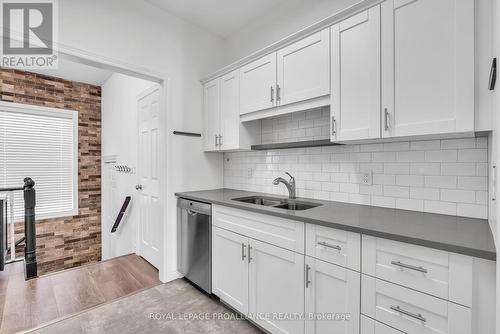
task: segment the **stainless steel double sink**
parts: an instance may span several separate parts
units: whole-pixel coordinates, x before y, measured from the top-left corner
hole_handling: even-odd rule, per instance
[[[236,198],[232,200],[246,203],[277,208],[281,209],[297,211],[307,210],[313,208],[323,205],[322,204],[309,202],[299,201],[291,199],[276,198],[272,197],[262,196],[247,196],[249,197]]]

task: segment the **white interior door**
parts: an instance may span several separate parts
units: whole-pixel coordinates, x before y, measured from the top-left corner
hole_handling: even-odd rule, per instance
[[[277,52],[277,93],[278,105],[284,105],[302,101],[330,94],[330,30],[327,28],[323,30],[282,49]]]
[[[276,104],[276,53],[272,53],[257,60],[245,66],[240,69],[240,114],[245,114],[274,107]]]
[[[141,187],[139,197],[140,211],[139,218],[140,232],[139,253],[143,257],[155,267],[160,269],[161,255],[161,242],[163,219],[163,202],[161,196],[161,182],[160,153],[161,145],[159,108],[160,100],[160,90],[158,85],[139,98],[138,103],[139,135],[139,158],[138,167],[139,183]]]
[[[332,117],[332,141],[353,140],[376,138],[381,137],[380,118],[380,22],[380,6],[376,6],[370,9],[360,13],[331,27],[332,75],[331,113]]]
[[[221,101],[220,121],[221,127],[221,136],[219,144],[220,144],[222,150],[239,149],[240,132],[239,134],[240,124],[239,102],[240,92],[240,86],[239,69],[232,72],[225,75],[220,79]]]
[[[474,0],[389,0],[382,3],[382,18],[381,22],[382,36],[382,105],[384,113],[383,137],[437,134],[455,132],[469,132],[474,130]]]
[[[249,294],[249,310],[251,314],[269,315],[256,320],[257,324],[272,333],[293,334],[304,333],[304,319],[278,319],[279,315],[304,314],[304,255],[299,254],[276,246],[250,239],[250,243]]]
[[[328,314],[349,315],[349,319],[315,319],[306,321],[306,334],[327,334],[331,333],[342,334],[359,334],[360,296],[360,273],[345,268],[312,258],[306,256],[306,267],[307,273],[306,277],[308,281],[305,296],[305,309],[306,315],[324,315]]]
[[[219,141],[218,137],[220,134],[220,79],[214,79],[204,85],[204,101],[205,133],[205,137],[204,142],[206,151],[215,151],[219,149],[218,145]]]
[[[212,232],[212,291],[222,300],[243,314],[248,314],[248,238],[240,235],[214,226]]]

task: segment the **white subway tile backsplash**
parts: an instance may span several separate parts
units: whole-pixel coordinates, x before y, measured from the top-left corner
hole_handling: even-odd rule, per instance
[[[464,149],[458,151],[458,161],[461,162],[487,162],[488,160],[487,149]]]
[[[458,188],[461,189],[475,190],[482,191],[487,191],[487,179],[483,177],[459,177],[458,180]]]
[[[372,203],[371,205],[375,206],[391,208],[395,208],[396,199],[391,197],[381,196],[372,196]]]
[[[476,146],[476,142],[475,138],[465,138],[461,139],[452,139],[442,140],[441,143],[441,149],[458,149],[475,148]]]
[[[413,175],[440,175],[441,173],[441,164],[439,163],[411,163],[410,166],[410,174]]]
[[[408,151],[410,148],[410,143],[408,142],[395,142],[391,143],[385,143],[384,146],[384,151]]]
[[[488,175],[488,168],[489,168],[487,163],[477,163],[476,166],[476,176],[480,176],[487,177]]]
[[[386,185],[383,190],[384,192],[384,196],[394,197],[399,198],[409,198],[409,187],[397,186],[390,186]]]
[[[441,194],[440,199],[443,201],[448,202],[465,203],[469,203],[474,204],[476,201],[476,192],[474,191],[461,190],[453,189],[442,189],[440,190]]]
[[[425,186],[431,188],[438,188],[453,189],[457,187],[457,177],[455,176],[425,176]]]
[[[430,162],[456,162],[457,160],[457,150],[437,150],[433,151],[426,151],[425,154],[425,161]]]
[[[424,203],[424,211],[437,213],[451,215],[457,215],[457,203],[446,202],[440,201],[433,201],[425,200]]]
[[[487,208],[488,207],[484,205],[470,204],[457,203],[457,215],[478,218],[483,218],[488,215]]]
[[[297,196],[393,208],[483,218],[488,218],[488,169],[487,138],[462,138],[464,139],[414,141],[305,148],[279,150],[225,153],[224,158],[224,187],[286,195],[287,191],[285,187],[272,185],[272,180],[286,171],[291,172],[297,179]],[[329,110],[324,108],[307,112],[301,112],[262,121],[262,142],[268,143],[329,138]],[[363,173],[372,174],[372,184],[363,184]]]
[[[423,211],[424,207],[424,202],[423,200],[413,199],[409,199],[397,198],[396,201],[396,208],[399,209],[417,211]]]
[[[373,182],[374,184],[387,185],[395,185],[396,183],[396,175],[378,174],[374,174],[373,177]]]
[[[467,176],[475,176],[476,174],[476,164],[474,163],[443,163],[441,166],[441,174],[444,175]]]
[[[396,185],[401,186],[424,186],[424,176],[406,175],[397,175],[396,178]]]
[[[372,161],[378,162],[377,161],[383,162],[396,161],[396,152],[375,152],[373,153],[372,154]]]
[[[440,198],[440,191],[439,189],[420,187],[411,187],[410,190],[410,198],[416,199],[427,200],[439,200]]]
[[[410,163],[385,163],[384,166],[384,173],[387,174],[409,175],[410,166]]]
[[[398,162],[421,162],[425,161],[425,152],[423,151],[403,151],[401,152],[397,152],[397,156],[396,157]]]
[[[413,150],[439,150],[441,145],[440,141],[438,140],[430,140],[428,141],[415,141],[410,143],[410,149]]]

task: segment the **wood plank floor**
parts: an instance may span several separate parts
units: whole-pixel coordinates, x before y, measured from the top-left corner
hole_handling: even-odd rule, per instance
[[[46,275],[29,281],[24,281],[24,270],[22,262],[13,263],[6,266],[5,271],[0,272],[0,334],[8,334],[32,328],[42,324],[67,315],[85,310],[146,288],[160,284],[157,270],[142,258],[136,255],[125,256],[93,264]]]

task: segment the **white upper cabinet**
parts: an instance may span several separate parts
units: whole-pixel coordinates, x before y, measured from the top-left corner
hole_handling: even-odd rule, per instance
[[[240,114],[246,114],[270,108],[276,106],[276,53],[272,53],[257,60],[245,66],[240,69]]]
[[[249,149],[251,145],[260,143],[260,133],[261,129],[260,124],[253,122],[242,123],[240,120],[240,81],[239,70],[236,70],[221,77],[209,82],[204,85],[204,98],[205,136],[204,140],[205,144],[205,151],[212,152],[219,152]]]
[[[329,28],[323,30],[282,49],[277,52],[277,85],[276,98],[279,106],[295,103],[331,94],[330,93],[329,72]]]
[[[356,140],[376,138],[381,137],[380,122],[380,6],[376,6],[370,9],[360,13],[331,27],[331,66],[332,70],[331,81],[332,92],[331,97],[331,137],[331,141]]]
[[[240,125],[239,102],[239,90],[240,86],[239,75],[239,71],[237,70],[223,76],[220,80],[221,100],[221,116],[220,121],[221,131],[219,143],[221,149],[226,150],[239,149],[239,129]]]
[[[218,138],[220,131],[220,79],[216,79],[209,82],[204,85],[204,108],[205,128],[204,145],[206,151],[213,151],[218,149]]]
[[[383,137],[394,137],[474,131],[474,0],[389,0],[382,3],[382,105],[383,111],[382,120]]]

